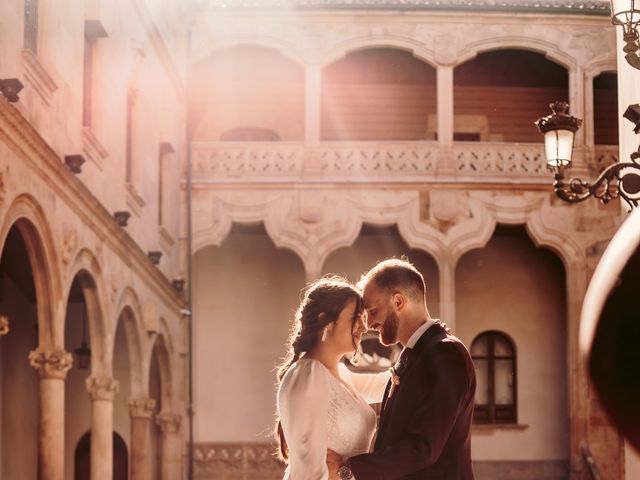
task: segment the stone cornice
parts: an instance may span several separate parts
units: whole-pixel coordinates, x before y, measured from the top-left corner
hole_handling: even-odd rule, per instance
[[[604,0],[459,0],[216,0],[210,3],[211,10],[279,10],[283,9],[304,10],[429,10],[452,11],[525,12],[554,13],[564,13],[586,15],[599,15],[606,16],[610,15],[609,1]]]
[[[10,105],[4,98],[0,98],[0,141],[4,142],[31,164],[32,168],[66,205],[71,210],[99,237],[103,239],[118,256],[138,275],[147,279],[146,283],[161,298],[177,310],[183,306],[183,302],[173,288],[170,282],[149,260],[146,254],[133,238],[123,229],[117,225],[113,217],[85,185],[65,168],[62,161],[46,142],[16,108]]]

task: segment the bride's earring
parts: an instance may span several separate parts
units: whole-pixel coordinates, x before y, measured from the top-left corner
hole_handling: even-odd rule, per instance
[[[323,335],[322,333],[321,341],[324,342],[326,341],[327,333],[328,330],[326,326],[323,330]]]
[[[357,365],[359,362],[361,358],[362,351],[360,345],[354,352],[351,358],[351,362],[353,365]]]

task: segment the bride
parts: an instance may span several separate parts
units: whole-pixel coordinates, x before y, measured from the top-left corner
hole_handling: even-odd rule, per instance
[[[326,463],[327,450],[332,450],[344,458],[369,452],[376,427],[376,414],[369,404],[381,401],[389,375],[385,373],[374,375],[360,375],[351,373],[340,361],[343,355],[357,352],[362,335],[366,331],[362,298],[358,290],[350,283],[339,277],[321,278],[309,286],[296,313],[285,359],[278,372],[279,387],[277,398],[278,419],[277,434],[280,455],[288,464],[283,480],[326,480],[330,478]]]

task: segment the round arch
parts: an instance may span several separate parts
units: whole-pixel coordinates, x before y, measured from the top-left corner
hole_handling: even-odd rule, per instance
[[[514,49],[533,52],[543,54],[549,60],[571,71],[577,69],[577,61],[574,57],[558,48],[556,44],[536,38],[510,36],[512,37],[498,37],[472,42],[464,46],[459,52],[454,68],[474,58],[480,53],[499,50],[510,49]]]
[[[3,247],[10,229],[15,226],[21,235],[26,247],[32,269],[37,299],[37,311],[39,330],[39,347],[47,349],[63,348],[64,342],[64,312],[58,311],[60,294],[61,277],[54,239],[44,211],[38,202],[31,196],[24,194],[16,198],[9,207],[0,229],[0,252]]]
[[[105,354],[110,350],[107,344],[111,327],[108,322],[110,318],[108,310],[108,305],[105,301],[103,295],[105,291],[101,269],[95,256],[87,249],[82,249],[74,259],[69,270],[68,280],[65,286],[63,304],[67,304],[73,282],[77,277],[85,300],[89,327],[89,338],[92,355],[92,373],[97,376],[109,370]]]
[[[297,51],[296,45],[283,39],[277,37],[267,36],[258,37],[254,36],[239,36],[232,39],[224,39],[217,42],[213,48],[209,48],[205,51],[197,52],[192,59],[191,67],[205,62],[213,55],[220,52],[238,47],[247,47],[264,48],[272,50],[303,68],[305,64],[304,56]]]
[[[489,202],[476,199],[472,200],[473,221],[461,225],[459,230],[449,246],[449,257],[454,267],[464,254],[472,250],[485,247],[491,238],[497,224],[512,225],[524,225],[527,232],[536,247],[546,247],[559,257],[568,273],[571,265],[584,260],[584,252],[575,240],[567,237],[565,233],[545,224],[542,211],[546,208],[544,197],[519,198],[514,204],[514,200],[507,197],[498,197]]]
[[[116,323],[110,337],[110,349],[106,356],[107,360],[106,365],[111,371],[113,364],[113,354],[115,350],[116,334],[118,326],[122,323],[126,340],[126,345],[129,357],[130,383],[132,397],[146,395],[146,384],[142,381],[145,377],[144,373],[144,345],[141,322],[142,317],[140,303],[134,291],[129,286],[123,290],[117,308]]]
[[[424,43],[413,39],[391,35],[378,35],[362,37],[352,38],[338,44],[331,48],[324,56],[321,60],[321,67],[323,68],[346,56],[350,52],[367,49],[396,49],[411,52],[418,60],[422,61],[435,68],[437,64],[433,50],[425,48]]]
[[[157,334],[150,348],[150,358],[147,363],[149,366],[149,374],[151,371],[151,366],[154,358],[153,357],[157,355],[156,359],[158,363],[160,379],[160,388],[162,411],[173,411],[174,395],[174,378],[172,366],[172,355],[164,332]],[[147,383],[149,383],[149,375],[147,375]]]

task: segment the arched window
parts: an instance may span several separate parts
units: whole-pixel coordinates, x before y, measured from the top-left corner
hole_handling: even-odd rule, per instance
[[[471,352],[476,371],[477,385],[475,400],[474,423],[481,424],[517,423],[516,394],[516,357],[514,343],[506,334],[498,331],[486,331],[477,336],[472,343]]]

